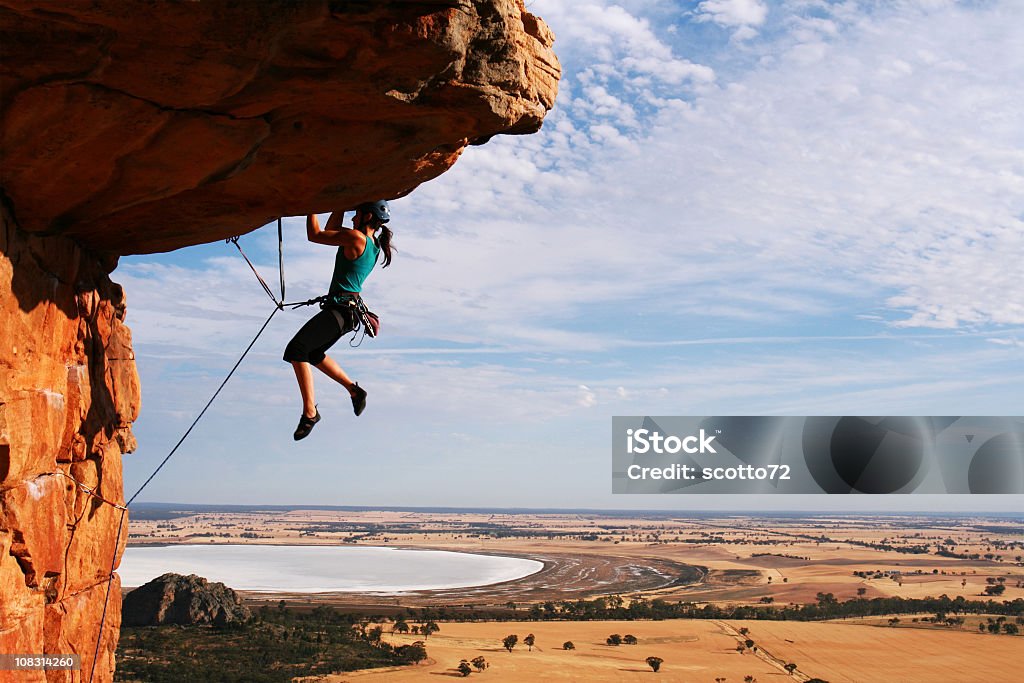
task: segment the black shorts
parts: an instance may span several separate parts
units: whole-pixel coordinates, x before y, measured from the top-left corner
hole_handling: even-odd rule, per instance
[[[283,358],[286,362],[306,362],[317,365],[324,360],[327,350],[337,342],[342,336],[355,329],[357,325],[356,313],[353,306],[326,307],[305,324],[295,335],[286,347]]]

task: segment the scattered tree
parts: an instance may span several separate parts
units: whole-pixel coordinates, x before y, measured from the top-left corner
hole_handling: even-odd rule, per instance
[[[409,632],[410,628],[408,624],[405,620],[401,618],[395,622],[393,626],[392,632],[405,633]]]
[[[472,664],[478,671],[482,672],[489,667],[489,664],[483,656],[478,656],[471,661]]]
[[[511,653],[518,642],[518,636],[512,634],[506,636],[503,640],[503,646]]]
[[[783,667],[792,675],[797,668],[796,664],[791,662],[792,663],[788,663]]]
[[[610,646],[619,646],[622,642],[622,638],[620,634],[611,634],[606,640],[606,644]]]
[[[438,625],[433,621],[430,621],[420,627],[420,632],[424,637],[428,637],[433,633],[438,632],[440,629]]]
[[[574,650],[575,648],[574,643],[571,641],[566,641],[563,645],[563,650]]]
[[[638,639],[634,635],[630,634],[625,634],[627,635],[623,636],[622,642],[627,645],[634,645],[638,643]]]
[[[535,643],[535,638],[534,634],[530,633],[524,638],[523,642],[527,645],[529,649],[532,653],[532,648]]]
[[[457,670],[463,677],[468,677],[472,673],[472,669],[469,663],[465,660],[461,660],[460,664],[458,665]]]
[[[657,673],[659,671],[660,667],[663,662],[662,658],[651,656],[653,657],[647,657],[645,661],[651,667],[653,671]]]

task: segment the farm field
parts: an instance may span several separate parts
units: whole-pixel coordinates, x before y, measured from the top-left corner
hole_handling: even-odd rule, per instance
[[[482,674],[491,683],[533,681],[667,681],[713,683],[718,678],[737,683],[752,675],[759,683],[806,681],[813,676],[833,683],[868,683],[878,681],[905,683],[952,681],[961,683],[1017,680],[1019,662],[1024,660],[1024,638],[984,635],[962,631],[938,632],[924,629],[883,627],[861,624],[789,622],[672,620],[656,622],[519,622],[441,623],[441,630],[427,639],[428,661],[413,667],[360,671],[328,677],[323,683],[436,680],[438,675],[458,676],[456,668],[461,660],[483,656],[491,666]],[[612,633],[635,635],[637,645],[608,646],[604,640]],[[765,651],[737,653],[736,646],[741,638],[752,638]],[[518,634],[519,642],[511,654],[502,648],[501,640],[507,634]],[[664,659],[657,676],[644,661],[650,655]],[[522,641],[529,632],[536,636],[536,644],[531,653]],[[412,643],[417,636],[388,636],[393,643]],[[792,676],[782,667],[791,662],[798,665]],[[576,650],[561,650],[566,640],[572,640]],[[746,637],[738,634],[742,627],[750,628]]]

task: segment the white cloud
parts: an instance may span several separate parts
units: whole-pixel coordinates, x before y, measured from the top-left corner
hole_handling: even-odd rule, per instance
[[[697,5],[697,20],[710,21],[725,26],[758,26],[764,23],[768,12],[767,6],[759,0],[705,0]]]
[[[760,0],[705,0],[699,3],[695,11],[695,17],[697,21],[709,21],[724,27],[735,28],[732,40],[738,42],[753,39],[758,33],[754,27],[764,25],[768,12],[768,7]]]
[[[579,393],[577,404],[585,408],[589,408],[597,405],[597,398],[595,393],[590,388],[585,385],[579,385],[578,389]]]

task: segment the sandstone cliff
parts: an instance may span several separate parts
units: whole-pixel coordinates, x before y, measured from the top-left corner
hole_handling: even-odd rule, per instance
[[[88,680],[96,638],[101,635],[95,681],[111,681],[120,615],[120,594],[116,575],[103,634],[98,633],[112,558],[117,563],[128,529],[117,533],[123,494],[120,457],[136,448],[130,425],[139,411],[139,387],[122,289],[109,278],[119,254],[158,252],[247,232],[278,216],[321,212],[375,198],[400,196],[452,166],[466,145],[486,142],[492,135],[535,132],[554,100],[559,72],[549,29],[517,0],[296,0],[288,2],[172,2],[0,0],[0,652],[82,654],[83,672],[26,673],[19,681]]]

